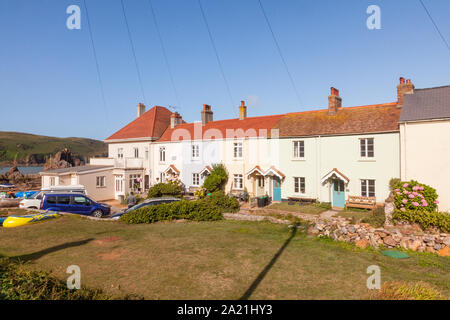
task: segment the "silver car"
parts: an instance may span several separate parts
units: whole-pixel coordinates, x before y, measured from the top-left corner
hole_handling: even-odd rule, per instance
[[[140,203],[130,208],[115,214],[111,216],[111,219],[116,220],[120,219],[121,216],[126,213],[142,208],[149,206],[157,205],[165,203],[170,203],[175,202],[180,200],[179,198],[171,197],[162,197],[160,198],[153,198],[147,199]]]

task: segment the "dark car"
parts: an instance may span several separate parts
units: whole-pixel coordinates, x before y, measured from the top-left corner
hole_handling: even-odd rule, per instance
[[[155,198],[147,199],[140,203],[128,209],[115,214],[111,216],[111,219],[119,219],[122,215],[126,213],[131,212],[140,208],[143,208],[148,206],[159,205],[159,204],[175,202],[180,200],[179,198],[171,197],[165,197],[163,198]]]
[[[45,210],[58,211],[78,214],[85,215],[89,215],[95,217],[100,218],[105,215],[110,215],[111,206],[101,203],[96,202],[89,198],[84,194],[64,193],[51,193],[49,194],[45,194],[41,203],[41,209]]]

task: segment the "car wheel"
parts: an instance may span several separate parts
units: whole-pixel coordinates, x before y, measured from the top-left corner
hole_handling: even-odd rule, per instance
[[[103,216],[103,212],[102,211],[98,209],[99,210],[95,210],[92,214],[93,217],[100,218]]]

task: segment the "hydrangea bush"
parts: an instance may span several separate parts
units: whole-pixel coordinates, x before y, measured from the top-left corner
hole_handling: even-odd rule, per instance
[[[436,211],[438,203],[438,196],[435,189],[427,185],[412,180],[408,182],[397,182],[393,187],[394,203],[395,201],[396,208],[404,212],[408,210],[412,210],[415,211],[419,209],[424,211],[431,212]]]

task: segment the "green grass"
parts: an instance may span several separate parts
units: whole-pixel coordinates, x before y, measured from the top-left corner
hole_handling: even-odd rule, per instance
[[[0,229],[0,254],[16,261],[24,261],[23,268],[51,272],[51,275],[63,281],[67,279],[66,268],[70,265],[78,265],[81,269],[82,286],[98,289],[108,295],[115,296],[137,295],[150,299],[238,299],[243,295],[284,245],[290,239],[284,250],[262,280],[250,294],[250,299],[369,299],[370,293],[366,287],[367,267],[374,264],[380,266],[382,282],[389,281],[423,282],[448,296],[450,292],[450,258],[428,255],[424,261],[423,255],[410,254],[411,258],[402,260],[391,259],[371,249],[360,249],[350,244],[337,242],[327,239],[312,238],[299,231],[292,237],[291,229],[286,226],[264,222],[247,222],[237,221],[164,223],[129,225],[118,222],[94,221],[78,217],[65,216],[59,219],[14,229]]]
[[[107,152],[107,147],[104,142],[96,140],[84,138],[61,138],[44,136],[15,132],[4,132],[0,131],[0,160],[3,164],[10,163],[16,159],[19,163],[24,161],[28,155],[33,155],[39,163],[44,163],[47,156],[52,155],[66,147],[69,148],[74,155],[79,155],[88,157],[97,155],[101,155]]]
[[[375,227],[382,227],[385,221],[384,208],[379,207],[375,209],[373,214],[370,210],[361,209],[357,211],[351,211],[354,209],[347,209],[339,212],[336,216],[343,217],[349,220],[354,224],[363,223],[367,223]]]
[[[317,205],[311,204],[313,205],[303,205],[301,206],[297,203],[291,204],[291,205],[287,202],[282,202],[278,203],[274,203],[266,208],[273,209],[286,211],[295,212],[309,214],[320,214],[324,212],[328,210],[324,208]]]

